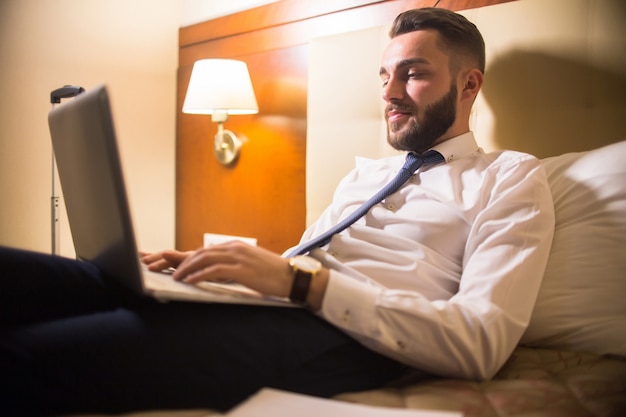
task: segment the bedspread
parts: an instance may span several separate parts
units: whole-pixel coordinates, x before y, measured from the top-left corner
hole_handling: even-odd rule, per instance
[[[466,417],[537,417],[548,416],[579,417],[604,416],[621,417],[626,416],[626,360],[578,352],[518,347],[500,372],[492,380],[480,382],[426,377],[418,374],[410,375],[396,386],[372,391],[342,394],[336,398],[341,400],[380,406],[458,411],[462,411]]]

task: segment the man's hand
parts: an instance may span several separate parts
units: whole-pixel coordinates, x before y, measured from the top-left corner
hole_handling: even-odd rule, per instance
[[[232,241],[223,244],[219,244],[200,249],[189,255],[177,268],[173,275],[173,279],[189,283],[197,283],[203,281],[234,281],[254,289],[262,293],[287,298],[293,276],[287,260],[276,254],[260,247],[252,246],[239,241]]]
[[[150,253],[140,252],[140,260],[152,271],[162,271],[171,268],[176,268],[187,258],[194,252],[184,252],[169,250],[155,253]]]
[[[293,280],[294,274],[287,260],[279,255],[265,249],[238,241],[232,241],[222,244],[214,245],[191,252],[165,251],[154,254],[142,254],[142,261],[147,264],[149,269],[157,271],[169,268],[176,268],[172,277],[176,280],[192,284],[204,281],[212,281],[216,282],[231,281],[237,282],[264,294],[280,297],[288,297]],[[321,306],[330,271],[323,269],[313,280],[307,300],[310,307],[314,310],[318,310]]]

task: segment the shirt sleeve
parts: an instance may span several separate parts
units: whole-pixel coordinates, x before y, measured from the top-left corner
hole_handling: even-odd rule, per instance
[[[378,283],[375,278],[352,272],[346,268],[332,268],[320,315],[371,349],[421,370],[443,376],[476,379],[490,378],[500,369],[518,343],[529,322],[548,258],[554,227],[554,208],[544,169],[536,158],[513,158],[506,162],[490,166],[486,174],[480,197],[484,201],[474,217],[466,240],[458,291],[448,299],[429,299],[415,290],[388,288]]]

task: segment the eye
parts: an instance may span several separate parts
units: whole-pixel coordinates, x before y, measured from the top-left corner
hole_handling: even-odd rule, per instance
[[[386,87],[389,81],[389,80],[387,77],[386,79],[382,79],[381,81],[382,87]]]

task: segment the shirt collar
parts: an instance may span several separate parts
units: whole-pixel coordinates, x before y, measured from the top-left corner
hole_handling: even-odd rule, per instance
[[[438,144],[431,148],[442,154],[447,164],[457,159],[464,157],[473,153],[479,149],[472,132],[471,131],[455,137]]]

